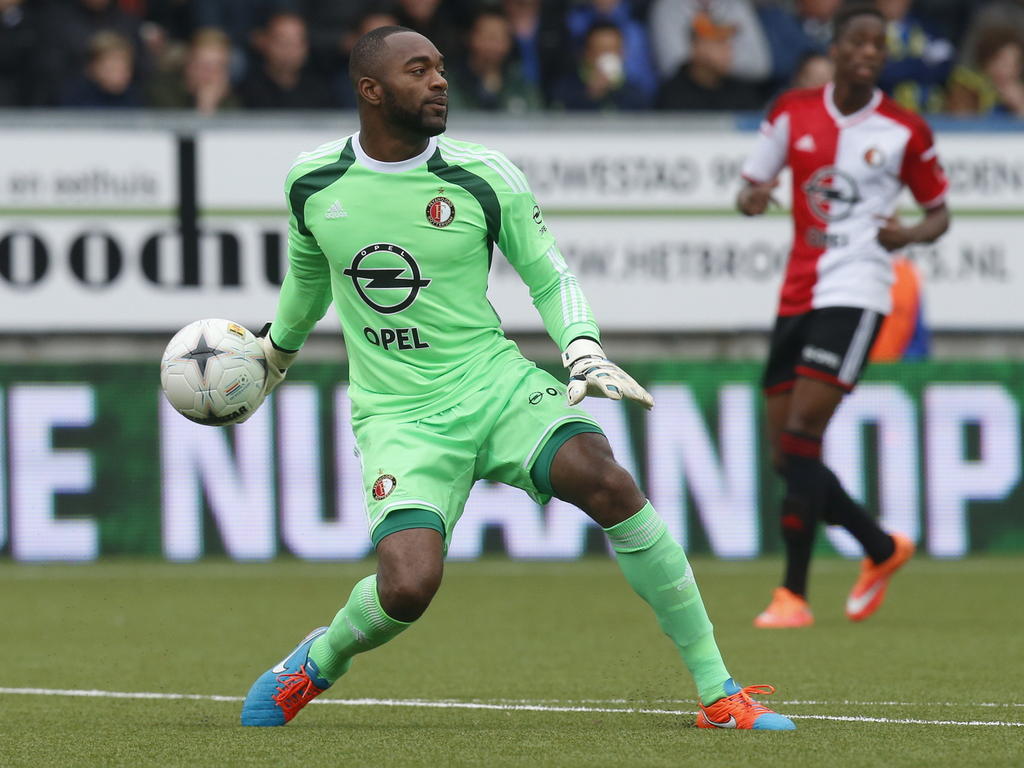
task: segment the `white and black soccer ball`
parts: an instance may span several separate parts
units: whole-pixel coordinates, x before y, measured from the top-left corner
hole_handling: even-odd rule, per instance
[[[267,364],[258,339],[243,326],[225,319],[202,319],[190,323],[175,334],[164,351],[160,368],[162,389],[170,404],[185,417],[197,423],[207,425],[226,425],[243,421],[262,404]]]

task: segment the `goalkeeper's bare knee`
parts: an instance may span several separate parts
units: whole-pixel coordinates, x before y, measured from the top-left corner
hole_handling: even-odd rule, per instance
[[[438,532],[428,528],[415,528],[398,531],[382,539],[377,546],[378,557],[377,590],[381,606],[387,615],[398,621],[411,622],[419,618],[426,610],[440,586],[443,573],[443,542]]]
[[[607,439],[602,434],[586,433],[572,437],[557,453],[551,467],[551,484],[556,496],[577,506],[603,527],[607,528],[621,522],[636,512],[647,502],[629,472],[616,462]]]

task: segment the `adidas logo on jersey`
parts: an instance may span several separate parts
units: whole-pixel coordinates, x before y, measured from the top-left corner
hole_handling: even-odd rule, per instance
[[[325,218],[329,220],[343,218],[348,216],[348,214],[339,201],[335,200],[325,213]]]
[[[805,152],[813,152],[816,148],[816,144],[812,135],[810,134],[805,134],[799,139],[794,144],[795,149]]]

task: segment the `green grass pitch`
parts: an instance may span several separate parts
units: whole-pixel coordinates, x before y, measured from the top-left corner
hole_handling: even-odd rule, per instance
[[[773,683],[779,691],[766,701],[797,720],[795,734],[695,730],[692,684],[646,606],[631,593],[612,561],[597,557],[573,563],[512,562],[502,559],[449,564],[441,592],[424,618],[395,642],[357,659],[350,674],[321,698],[350,704],[313,704],[284,728],[244,729],[238,725],[239,700],[88,697],[16,691],[58,689],[242,697],[254,677],[284,656],[307,631],[329,620],[354,583],[373,563],[311,564],[290,561],[245,565],[216,561],[185,565],[132,560],[77,566],[0,564],[0,766],[750,766],[1007,766],[1024,764],[1024,612],[1019,608],[1024,561],[1011,557],[942,562],[918,558],[896,578],[881,612],[864,624],[850,624],[843,616],[843,599],[855,575],[856,563],[822,558],[813,564],[812,597],[817,626],[797,631],[755,631],[750,621],[765,603],[781,569],[778,560],[732,562],[693,560],[729,669],[742,684]]]

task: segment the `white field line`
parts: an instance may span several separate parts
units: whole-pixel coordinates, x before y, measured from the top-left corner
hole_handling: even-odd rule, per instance
[[[89,689],[8,688],[7,688],[0,687],[0,695],[8,694],[13,695],[34,695],[95,698],[172,700],[184,700],[234,702],[244,701],[244,697],[195,694],[186,694],[155,692],[124,692]]]
[[[965,706],[991,708],[1003,707],[1014,708],[1024,708],[1024,703],[1014,702],[1003,703],[995,702],[951,702],[864,701],[848,700],[788,700],[774,699],[767,702],[776,705],[803,706],[887,706],[910,707],[942,707]],[[566,703],[603,705],[620,704],[635,704],[637,700],[616,698],[608,699],[529,699],[496,698],[487,701],[499,703],[566,704]],[[654,699],[649,703],[663,705],[680,704],[696,707],[696,701],[692,699]]]
[[[319,699],[312,703],[335,705],[512,711],[643,714],[680,716],[693,715],[692,708],[683,710],[637,707],[611,707],[541,704],[524,700],[500,703],[482,701],[375,699]],[[244,697],[234,696],[148,692],[126,692],[94,690],[31,688],[0,688],[0,694],[158,700],[179,700],[233,702],[242,702]],[[811,719],[835,721],[900,724],[1014,727],[1024,727],[1024,722],[1008,721],[989,721],[931,720],[912,718],[897,718],[809,714],[811,715],[787,715],[794,719]],[[849,704],[872,704],[869,702],[843,702]],[[907,703],[912,707],[921,704]]]

